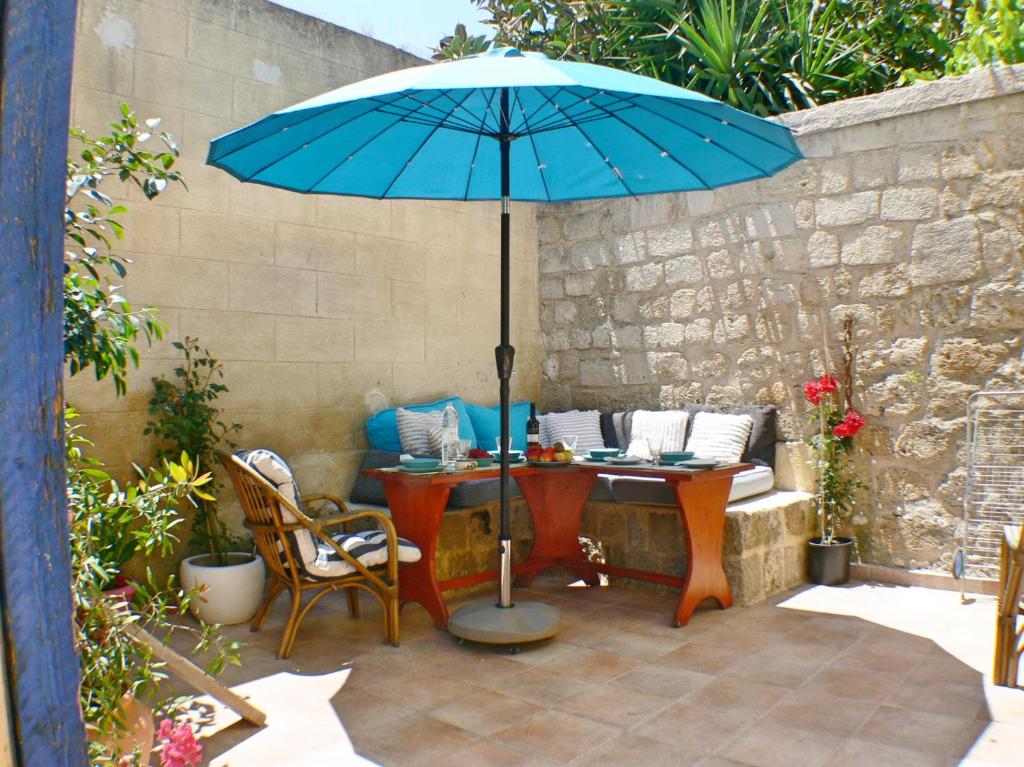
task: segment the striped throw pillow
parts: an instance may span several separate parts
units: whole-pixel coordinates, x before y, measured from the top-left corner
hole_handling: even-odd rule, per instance
[[[699,458],[730,463],[739,462],[746,447],[753,424],[752,416],[707,412],[699,412],[695,415],[692,429],[686,445],[686,451],[691,451]]]
[[[578,437],[576,454],[585,454],[592,449],[603,449],[605,446],[600,426],[600,413],[596,410],[581,411],[576,410],[566,412],[545,414],[537,417],[540,423],[540,437],[542,445],[551,446],[564,436],[574,435]]]
[[[439,450],[435,452],[431,437],[433,431],[441,428],[442,411],[417,412],[398,407],[396,414],[396,419],[403,452],[415,455],[440,455]]]

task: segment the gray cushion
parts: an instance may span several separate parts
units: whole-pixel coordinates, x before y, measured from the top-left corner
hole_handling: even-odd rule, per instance
[[[353,502],[385,506],[387,505],[382,483],[377,479],[370,477],[363,476],[361,472],[367,469],[389,468],[400,465],[400,453],[373,449],[368,449],[364,456],[354,485],[350,494],[350,498]]]
[[[598,475],[588,499],[592,501],[609,502],[613,502],[614,498],[612,490],[612,485],[613,475]]]
[[[452,488],[447,508],[452,509],[472,508],[499,500],[500,496],[500,478],[488,478],[490,479],[470,480],[461,483]],[[521,493],[514,479],[510,483],[510,498],[520,497]]]
[[[616,502],[653,505],[676,506],[675,491],[661,478],[646,478],[617,476],[612,479],[611,484],[612,495]],[[730,502],[767,492],[774,487],[774,473],[769,467],[755,466],[754,468],[738,473],[733,477],[733,483],[729,498]]]
[[[775,463],[775,436],[777,411],[775,405],[747,405],[721,409],[706,405],[692,404],[683,407],[690,415],[687,438],[692,427],[696,413],[701,412],[722,412],[730,414],[747,414],[753,419],[753,426],[741,461],[748,462],[774,469]]]

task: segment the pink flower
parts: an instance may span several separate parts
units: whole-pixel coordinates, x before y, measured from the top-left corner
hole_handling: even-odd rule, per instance
[[[199,767],[202,751],[202,746],[196,742],[192,729],[187,723],[174,724],[171,719],[165,718],[161,723],[157,733],[157,739],[161,746],[160,759],[161,767]]]
[[[837,389],[838,383],[834,377],[828,374],[826,374],[821,376],[818,382],[822,392],[829,393],[833,392]]]
[[[805,383],[803,387],[806,398],[811,404],[816,405],[821,404],[823,391],[819,381],[813,380]]]

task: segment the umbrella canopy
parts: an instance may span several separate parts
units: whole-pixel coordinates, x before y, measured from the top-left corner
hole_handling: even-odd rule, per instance
[[[265,117],[212,143],[207,161],[240,179],[302,192],[388,198],[487,200],[500,199],[500,136],[516,138],[510,146],[511,200],[552,202],[710,188],[770,176],[802,157],[787,127],[733,109],[703,95],[635,74],[594,65],[550,60],[543,55],[502,48],[474,57],[393,72],[343,87]],[[502,122],[501,93],[508,93],[507,125]]]
[[[552,202],[705,189],[770,176],[802,157],[787,127],[746,114],[702,95],[638,75],[589,64],[548,60],[544,55],[498,47],[482,55],[394,72],[346,86],[275,113],[211,142],[207,161],[242,180],[300,192],[386,198],[501,200],[501,339],[495,350],[501,408],[501,445],[508,445],[510,380],[515,357],[509,334],[510,200]],[[498,604],[467,605],[451,617],[448,629],[464,638],[505,643],[546,638],[554,634],[558,613],[544,604],[524,603],[512,608],[508,451],[501,451],[500,591]]]

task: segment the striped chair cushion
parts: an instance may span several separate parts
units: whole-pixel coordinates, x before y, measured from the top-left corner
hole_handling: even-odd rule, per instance
[[[601,449],[605,447],[600,426],[600,412],[596,410],[581,411],[576,410],[559,413],[550,413],[538,416],[540,424],[540,437],[542,445],[549,447],[564,436],[573,435],[578,437],[576,452],[583,455],[592,449]]]
[[[442,411],[418,412],[399,407],[396,412],[396,419],[403,452],[415,455],[440,455],[439,447],[435,452],[432,442],[432,432],[441,427]]]
[[[343,549],[350,554],[364,566],[370,568],[386,564],[388,558],[386,533],[382,531],[368,531],[357,533],[341,533],[331,537]],[[327,542],[319,541],[317,549],[317,554],[314,560],[306,569],[307,576],[317,580],[338,577],[355,572],[355,566],[343,559]],[[421,554],[417,546],[407,539],[398,538],[398,561],[402,563],[419,561]]]
[[[746,447],[753,424],[753,419],[748,415],[737,415],[707,412],[698,412],[695,416],[693,425],[685,449],[693,452],[696,457],[730,463],[739,462]]]

